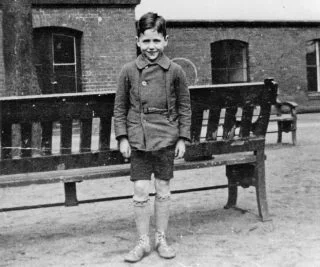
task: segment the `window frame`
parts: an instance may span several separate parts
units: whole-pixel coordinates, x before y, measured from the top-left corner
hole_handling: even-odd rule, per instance
[[[320,39],[314,39],[307,42],[306,64],[307,80],[307,90],[308,94],[320,94]],[[312,82],[309,77],[308,73],[308,69],[311,68],[315,68],[316,72],[316,90],[310,90]],[[315,64],[308,64],[308,47],[311,47],[309,46],[314,46],[315,58]]]
[[[70,65],[69,63],[56,63],[54,58],[55,54],[54,47],[54,36],[57,35],[71,37],[73,37],[74,61],[71,65],[75,66],[74,72],[75,74],[75,93],[82,92],[82,81],[81,83],[82,78],[81,59],[81,46],[82,32],[77,30],[65,27],[60,27],[48,26],[50,27],[45,27],[33,28],[34,36],[40,36],[41,34],[45,36],[44,38],[47,38],[48,51],[49,55],[47,57],[48,62],[50,62],[48,66],[52,72],[51,77],[51,83],[54,87],[55,82],[54,73],[55,67],[59,66],[63,66]],[[42,88],[42,93],[46,94],[57,93],[54,88]],[[39,59],[35,61],[35,65],[39,67]],[[34,53],[37,53],[35,45],[34,47]],[[61,93],[69,93],[67,92],[58,92]],[[43,82],[39,82],[40,85]],[[33,40],[36,41],[36,39]]]
[[[78,87],[79,81],[79,75],[77,65],[77,51],[78,51],[77,47],[77,43],[76,36],[70,34],[62,33],[52,32],[52,38],[51,36],[52,43],[51,41],[52,47],[52,61],[54,74],[56,69],[55,67],[64,66],[74,66],[75,80],[75,86],[76,92],[79,92]],[[72,63],[57,63],[56,60],[55,55],[56,57],[56,51],[54,46],[55,36],[65,36],[73,39],[73,53],[74,53],[73,57],[74,59]]]
[[[222,83],[244,83],[250,81],[249,68],[249,48],[248,43],[240,40],[234,39],[225,39],[213,42],[212,42],[210,46],[211,50],[211,61],[212,83],[217,84],[215,77],[217,71],[225,71],[226,75],[225,77],[227,82]],[[229,46],[229,47],[233,47],[232,46],[237,48],[241,47],[241,52],[242,62],[241,67],[236,67],[230,63],[230,58],[234,55],[238,55],[240,54],[232,54],[232,50],[224,49]],[[226,55],[226,65],[219,67],[216,66],[214,61],[215,53],[216,55],[214,46],[218,46],[220,45],[223,50],[216,54],[221,54]],[[242,70],[242,75],[243,79],[240,81],[232,81],[231,76],[233,70]]]

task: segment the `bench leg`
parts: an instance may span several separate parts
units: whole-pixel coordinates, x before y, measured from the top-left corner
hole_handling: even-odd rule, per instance
[[[65,184],[64,182],[65,198],[65,206],[74,206],[78,205],[77,195],[76,186],[76,182],[66,182]]]
[[[231,166],[226,166],[226,175],[228,179],[228,199],[227,204],[223,207],[226,209],[228,209],[236,207],[237,201],[238,190],[237,185],[235,174]]]
[[[277,143],[281,143],[282,141],[282,135],[283,127],[282,122],[278,121],[278,136]]]
[[[270,220],[269,216],[267,200],[266,194],[265,173],[265,156],[263,151],[259,151],[256,153],[257,157],[257,163],[255,171],[255,180],[256,194],[258,207],[259,215],[262,221],[266,221]]]
[[[292,130],[292,139],[293,145],[296,145],[297,140],[296,142],[297,139],[296,134],[296,130]]]

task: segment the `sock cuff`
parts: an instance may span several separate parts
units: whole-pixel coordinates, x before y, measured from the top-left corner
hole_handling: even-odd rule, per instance
[[[134,199],[133,200],[133,205],[136,207],[144,207],[148,205],[149,205],[150,198],[149,200],[149,198],[143,201],[138,201]]]
[[[155,196],[155,200],[161,202],[165,201],[169,201],[171,198],[171,194],[169,193],[170,194],[162,195],[156,194]]]

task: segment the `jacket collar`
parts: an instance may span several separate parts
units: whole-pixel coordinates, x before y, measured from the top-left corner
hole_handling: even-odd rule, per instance
[[[135,61],[138,68],[141,69],[145,68],[146,66],[151,65],[157,64],[163,68],[164,69],[169,69],[171,63],[169,58],[165,55],[164,54],[160,55],[160,57],[154,62],[150,62],[146,57],[141,54],[136,58],[136,60]]]

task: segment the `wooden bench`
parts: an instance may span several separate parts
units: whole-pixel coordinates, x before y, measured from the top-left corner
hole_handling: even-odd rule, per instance
[[[112,113],[115,93],[84,93],[79,94],[48,95],[0,98],[1,155],[0,166],[0,187],[8,187],[61,182],[64,186],[65,196],[65,202],[6,208],[0,210],[5,211],[58,206],[62,205],[71,206],[86,203],[131,198],[131,195],[82,200],[77,199],[76,183],[87,180],[113,178],[129,175],[130,171],[129,164],[124,161],[117,149],[112,137]],[[269,219],[265,183],[265,136],[269,121],[271,106],[276,103],[277,85],[272,79],[264,82],[254,83],[204,86],[190,89],[192,108],[192,143],[187,145],[185,160],[176,160],[175,171],[225,165],[228,184],[172,191],[172,193],[180,193],[221,188],[229,188],[229,197],[225,208],[235,207],[237,198],[237,186],[247,187],[252,186],[256,187],[259,216],[263,220]],[[253,111],[258,105],[261,109],[253,131]],[[209,113],[209,122],[206,127],[204,117],[205,112]],[[237,123],[237,114],[240,110],[242,121]],[[201,141],[200,134],[205,130],[205,139]],[[226,115],[221,123],[221,113]],[[76,143],[79,149],[74,149]]]

